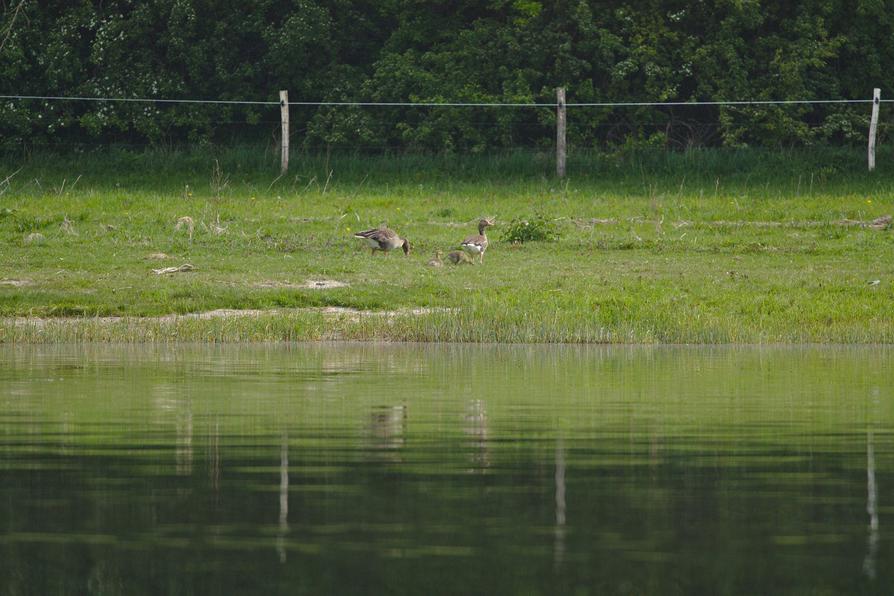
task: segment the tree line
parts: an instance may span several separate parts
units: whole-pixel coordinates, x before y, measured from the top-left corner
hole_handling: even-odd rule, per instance
[[[869,99],[875,86],[888,96],[885,72],[894,62],[894,0],[805,0],[787,3],[764,0],[207,0],[0,0],[0,95],[173,98],[276,101],[278,89],[288,89],[292,101],[455,102],[555,102],[555,87],[565,86],[569,102]],[[775,106],[573,108],[569,112],[569,143],[573,146],[657,145],[662,147],[838,144],[865,143],[869,109],[865,104],[798,104]],[[0,143],[6,148],[59,143],[205,143],[272,138],[278,129],[278,106],[1,100]],[[556,111],[549,108],[480,108],[291,106],[292,146],[329,149],[454,151],[471,152],[502,148],[552,146]]]

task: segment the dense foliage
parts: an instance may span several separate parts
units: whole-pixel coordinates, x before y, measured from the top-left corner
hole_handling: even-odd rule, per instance
[[[433,0],[72,0],[68,1],[0,0],[0,95],[16,95],[277,100],[278,89],[289,89],[291,100],[552,102],[556,86],[566,86],[569,102],[869,98],[877,85],[886,99],[892,91],[882,70],[894,62],[894,0],[803,0],[795,3],[764,0]],[[578,146],[792,145],[865,142],[869,105],[805,104],[764,107],[575,108],[569,111],[569,142]],[[176,144],[276,137],[279,117],[277,106],[126,103],[4,100],[0,104],[0,142],[6,147],[83,142]],[[394,148],[473,152],[499,147],[549,146],[553,141],[554,109],[542,108],[292,107],[293,146],[374,150]]]
[[[543,213],[538,213],[530,218],[524,218],[518,217],[514,218],[508,223],[502,236],[502,240],[513,244],[521,244],[534,241],[549,242],[559,240],[561,233],[555,219],[551,218]]]

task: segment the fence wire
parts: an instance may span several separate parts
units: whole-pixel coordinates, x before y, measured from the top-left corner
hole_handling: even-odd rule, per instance
[[[873,103],[874,99],[805,99],[783,100],[717,100],[695,101],[629,101],[607,102],[566,102],[565,107],[645,107],[724,106],[824,104],[862,104]],[[558,102],[460,102],[366,101],[299,101],[287,101],[289,106],[304,106],[315,107],[338,106],[369,107],[540,107],[558,108]],[[83,101],[90,102],[114,102],[223,105],[261,105],[278,106],[282,105],[280,101],[248,100],[218,100],[196,99],[100,97],[14,95],[0,95],[1,100]],[[894,102],[894,99],[879,99],[880,103]]]

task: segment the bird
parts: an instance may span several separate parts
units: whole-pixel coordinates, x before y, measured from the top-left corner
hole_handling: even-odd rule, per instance
[[[471,257],[464,252],[458,251],[453,251],[448,253],[447,257],[450,262],[455,265],[468,264],[472,263]]]
[[[400,246],[406,256],[410,251],[410,243],[405,238],[400,238],[396,232],[386,227],[377,228],[355,233],[354,237],[366,240],[371,249],[373,256],[377,250],[387,253],[387,252]]]
[[[478,224],[479,233],[468,237],[462,242],[460,246],[463,250],[472,255],[478,254],[479,258],[479,263],[483,263],[483,257],[488,245],[488,240],[485,233],[485,228],[494,225],[493,219],[482,218]]]
[[[443,267],[442,256],[442,251],[437,250],[433,258],[427,262],[427,265],[431,267]]]

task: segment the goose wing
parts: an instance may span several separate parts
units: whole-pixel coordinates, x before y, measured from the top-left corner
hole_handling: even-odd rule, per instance
[[[466,238],[461,244],[461,246],[471,248],[475,248],[479,249],[486,248],[488,243],[486,236],[482,235],[473,235]]]
[[[380,242],[395,239],[397,238],[397,234],[388,228],[376,228],[360,232],[354,234],[355,237],[375,240]]]
[[[354,237],[366,239],[370,244],[374,243],[383,248],[393,248],[398,243],[398,236],[394,231],[387,228],[377,228],[355,233]]]

